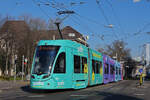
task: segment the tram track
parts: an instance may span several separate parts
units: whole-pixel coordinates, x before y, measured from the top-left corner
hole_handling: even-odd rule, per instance
[[[139,88],[135,90],[131,88],[135,88],[136,84],[137,81],[126,80],[115,83],[112,83],[108,84],[95,86],[84,89],[78,90],[64,90],[58,91],[60,90],[54,91],[45,91],[37,93],[30,91],[24,91],[20,89],[12,89],[7,92],[6,91],[1,93],[0,96],[0,100],[17,100],[15,99],[22,100],[57,100],[102,100],[106,98],[110,98],[108,100],[111,98],[119,97],[124,98],[131,98],[131,99],[128,100],[132,100],[132,98],[141,97],[141,96],[143,97],[147,95],[146,92],[145,94],[147,88]],[[146,87],[149,87],[149,84],[146,84]],[[133,99],[134,100],[142,100],[140,99]],[[122,100],[126,100],[124,99],[119,99]],[[112,100],[114,100],[113,98]],[[148,98],[147,100],[149,100]]]

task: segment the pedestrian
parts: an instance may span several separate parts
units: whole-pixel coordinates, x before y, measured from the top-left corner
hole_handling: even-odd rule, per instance
[[[140,87],[143,83],[142,72],[140,75]]]

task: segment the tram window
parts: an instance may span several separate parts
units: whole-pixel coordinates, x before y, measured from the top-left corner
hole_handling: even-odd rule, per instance
[[[104,69],[105,67],[105,74],[109,74],[109,65],[107,64],[106,63]]]
[[[119,73],[120,71],[120,76],[121,74],[121,67]]]
[[[110,73],[112,76],[112,66],[110,66]]]
[[[117,68],[117,76],[119,73],[119,68]]]
[[[122,73],[122,71],[120,67],[120,76]]]
[[[98,74],[100,71],[100,62],[96,61],[96,73]]]
[[[100,66],[99,72],[101,69],[102,71],[102,63],[101,61],[99,66]]]
[[[112,64],[110,67],[110,72],[112,76],[114,72],[114,66]]]
[[[121,75],[121,69],[119,67],[119,75]]]
[[[113,65],[113,75],[115,72],[115,67]]]
[[[80,56],[78,56],[74,55],[74,73],[80,73]]]
[[[95,61],[96,60],[92,60],[92,72],[96,73]]]
[[[86,72],[87,71],[84,71],[88,69],[84,67],[87,67],[87,58],[86,57],[82,57],[82,73]]]
[[[55,65],[54,72],[55,73],[65,73],[66,71],[66,58],[65,53],[61,53],[58,57],[58,58]]]
[[[118,67],[116,67],[116,74],[118,74]]]

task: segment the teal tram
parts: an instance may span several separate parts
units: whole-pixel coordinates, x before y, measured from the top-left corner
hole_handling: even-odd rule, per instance
[[[94,85],[101,84],[103,83],[103,58],[102,53],[99,52],[91,49],[85,46],[74,41],[68,40],[40,40],[36,48],[34,57],[32,65],[31,73],[30,86],[33,89],[79,89]]]

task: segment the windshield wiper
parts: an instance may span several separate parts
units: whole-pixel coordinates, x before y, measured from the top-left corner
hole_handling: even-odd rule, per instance
[[[41,75],[45,73],[42,72],[36,72],[32,74]]]

